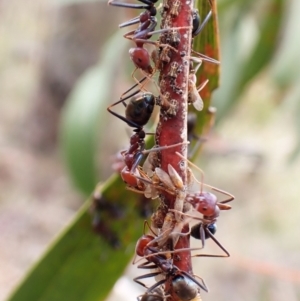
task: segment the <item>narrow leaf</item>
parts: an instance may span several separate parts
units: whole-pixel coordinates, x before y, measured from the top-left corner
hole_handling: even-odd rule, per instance
[[[79,80],[68,99],[62,115],[61,130],[61,144],[68,170],[75,185],[83,192],[87,195],[91,193],[98,180],[95,161],[96,152],[99,146],[99,138],[101,148],[101,136],[98,134],[101,129],[100,124],[100,120],[104,125],[106,113],[106,105],[107,101],[110,97],[113,83],[113,77],[115,70],[119,65],[119,61],[121,57],[122,50],[126,44],[126,40],[120,37],[120,35],[115,35],[108,43],[103,53],[102,59],[98,65],[89,69]]]
[[[137,238],[142,234],[142,224],[140,217],[135,209],[136,205],[135,201],[136,195],[128,191],[124,191],[124,184],[119,177],[114,176],[100,189],[107,200],[108,200],[122,210],[124,215],[122,219],[114,220],[104,219],[109,227],[113,228],[115,232],[119,234],[122,245],[121,250],[115,250],[110,247],[105,240],[98,238],[91,230],[91,218],[88,212],[90,201],[86,202],[69,226],[62,232],[43,257],[33,268],[28,275],[8,300],[9,301],[64,301],[68,300],[77,301],[100,301],[105,299],[116,281],[120,277],[129,261],[132,256]]]

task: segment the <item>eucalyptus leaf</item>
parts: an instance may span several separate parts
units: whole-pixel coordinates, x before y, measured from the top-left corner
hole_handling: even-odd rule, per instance
[[[105,223],[117,233],[121,242],[122,247],[118,250],[112,249],[108,243],[102,238],[97,237],[91,230],[91,218],[88,212],[90,201],[85,203],[73,220],[51,245],[48,250],[38,263],[34,266],[27,276],[7,301],[64,301],[68,300],[77,301],[100,301],[105,299],[111,290],[116,280],[120,277],[133,254],[135,246],[135,242],[142,233],[143,229],[141,219],[136,209],[136,195],[131,192],[124,190],[124,184],[119,177],[114,176],[104,185],[97,190],[98,194],[102,193],[105,198],[117,207],[123,212],[123,217],[119,219],[104,218]]]
[[[244,36],[247,36],[249,26],[243,27],[245,15],[245,8],[243,8],[244,13],[239,12],[235,19],[231,24],[231,30],[227,30],[227,35],[223,37],[222,42],[223,47],[222,60],[221,87],[214,96],[214,102],[218,108],[217,121],[219,121],[232,109],[241,98],[240,97],[248,83],[265,67],[269,64],[275,52],[282,21],[284,0],[270,0],[261,4],[265,6],[263,18],[261,16],[261,21],[258,25],[259,31],[255,44],[248,47],[252,50],[245,55],[242,41]],[[244,3],[246,8],[250,4]]]
[[[271,75],[276,84],[285,89],[289,84],[299,80],[300,70],[299,62],[300,44],[300,40],[297,34],[300,30],[299,14],[300,6],[300,1],[296,0],[292,0],[288,2],[287,13],[285,16],[285,24],[284,33],[273,65],[271,69]]]
[[[95,160],[96,153],[98,148],[101,143],[100,120],[103,125],[107,114],[106,107],[107,100],[110,99],[111,91],[113,86],[115,69],[119,67],[120,54],[124,48],[127,42],[118,34],[110,39],[103,51],[103,55],[99,64],[89,69],[80,78],[68,99],[63,111],[60,134],[62,148],[67,167],[74,183],[84,194],[90,194],[96,184],[98,179]]]

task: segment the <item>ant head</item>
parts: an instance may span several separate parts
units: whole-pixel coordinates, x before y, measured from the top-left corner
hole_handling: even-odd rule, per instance
[[[217,205],[217,197],[213,194],[209,192],[201,192],[203,193],[198,193],[194,195],[192,203],[193,203],[196,210],[202,214],[206,216],[214,216],[219,208]]]

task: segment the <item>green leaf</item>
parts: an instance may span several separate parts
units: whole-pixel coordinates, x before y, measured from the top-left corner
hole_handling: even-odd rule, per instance
[[[122,50],[127,42],[119,34],[111,38],[103,52],[102,59],[98,65],[89,69],[79,80],[68,99],[63,111],[60,133],[61,133],[61,145],[68,170],[74,183],[81,191],[87,195],[93,190],[98,180],[95,159],[99,144],[101,145],[101,129],[100,122],[105,125],[107,99],[110,99],[114,76],[115,69],[118,68],[121,57]]]
[[[218,108],[217,121],[219,121],[235,106],[246,86],[261,70],[269,64],[275,51],[282,19],[284,2],[283,0],[270,0],[267,2],[261,1],[263,15],[259,24],[259,36],[254,46],[244,49],[243,37],[247,35],[247,31],[242,29],[245,22],[245,14],[238,11],[235,21],[231,23],[231,29],[223,39],[222,79],[222,86],[214,96],[214,101]]]
[[[122,210],[124,215],[122,219],[114,220],[111,218],[105,218],[105,222],[118,233],[123,247],[119,250],[112,249],[101,237],[101,239],[91,232],[91,218],[88,213],[90,201],[86,202],[71,223],[58,237],[43,257],[32,269],[24,280],[7,301],[64,301],[68,300],[77,301],[100,301],[105,299],[116,281],[120,277],[132,256],[135,246],[135,242],[142,233],[143,229],[141,220],[136,208],[136,195],[128,191],[124,191],[124,184],[119,177],[114,176],[97,192],[101,192],[105,198]]]
[[[286,24],[282,38],[275,61],[272,67],[271,71],[271,75],[275,81],[281,88],[285,88],[292,83],[299,80],[300,70],[298,62],[299,58],[300,48],[300,40],[296,34],[300,29],[299,14],[300,6],[300,2],[297,0],[289,1],[288,13],[286,15]]]
[[[282,0],[273,0],[264,8],[268,13],[263,18],[262,24],[260,26],[260,33],[259,38],[251,54],[242,66],[242,70],[238,88],[241,91],[247,83],[265,67],[271,60],[275,51],[278,40],[278,36],[282,20],[284,1]]]
[[[214,90],[219,86],[219,65],[207,62],[204,61],[200,69],[197,74],[197,81],[199,85],[208,79],[209,81],[207,85],[201,90],[200,94],[204,102],[204,109],[200,112],[191,107],[189,108],[189,112],[193,111],[197,116],[197,123],[195,131],[198,135],[205,136],[209,131],[214,119],[214,113],[210,105],[212,92]],[[198,1],[197,6],[201,20],[205,19],[211,9],[213,12],[212,16],[198,36],[194,38],[193,49],[195,51],[216,60],[220,60],[219,53],[219,36],[218,21],[216,1],[212,0],[212,6],[210,6],[209,1]],[[198,151],[194,153],[193,158],[197,155]]]

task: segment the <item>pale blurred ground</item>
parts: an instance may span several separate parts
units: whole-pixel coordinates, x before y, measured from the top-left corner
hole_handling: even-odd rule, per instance
[[[207,301],[220,300],[267,301],[300,300],[300,257],[299,228],[300,206],[299,202],[300,188],[299,182],[300,170],[299,159],[288,167],[286,163],[287,155],[292,151],[295,141],[295,133],[290,117],[288,103],[277,106],[278,95],[275,94],[266,72],[251,85],[245,94],[243,103],[218,127],[218,136],[207,143],[205,161],[200,163],[205,171],[205,182],[233,193],[236,197],[231,211],[223,212],[220,217],[216,236],[233,256],[226,259],[199,258],[194,260],[196,273],[203,277],[211,291],[207,294],[202,292],[202,299]],[[36,261],[59,230],[66,224],[80,204],[80,198],[71,186],[57,154],[33,153],[24,140],[26,129],[24,124],[37,83],[38,75],[38,63],[49,28],[50,1],[34,1],[0,0],[0,177],[0,280],[0,301],[4,299],[18,282],[32,263]],[[134,300],[140,289],[129,279],[142,272],[129,267],[128,276],[119,285],[112,300]],[[262,159],[258,161],[248,153],[259,155]],[[211,251],[217,253],[217,249],[212,243]],[[123,292],[124,286],[126,292],[131,291],[125,296]],[[127,289],[131,284],[134,289]]]
[[[33,152],[24,137],[28,135],[26,127],[26,122],[32,102],[32,98],[38,82],[38,65],[49,28],[49,13],[52,9],[46,1],[24,1],[10,0],[0,2],[0,166],[0,300],[4,300],[7,295],[23,276],[26,271],[40,256],[57,233],[70,219],[80,204],[78,195],[73,191],[57,154]]]

